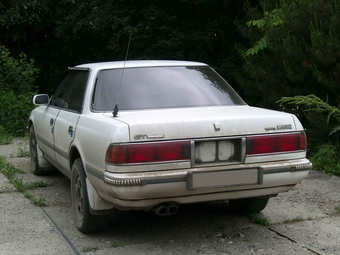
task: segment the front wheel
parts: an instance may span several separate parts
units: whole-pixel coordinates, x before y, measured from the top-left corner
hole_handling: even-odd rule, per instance
[[[265,209],[268,203],[269,199],[269,197],[253,197],[255,198],[250,198],[234,200],[229,200],[229,204],[232,210],[238,213],[246,213],[244,214],[258,213]]]
[[[75,223],[78,230],[85,234],[104,230],[108,227],[109,219],[109,215],[103,215],[99,216],[91,214],[90,210],[90,206],[88,196],[86,185],[86,177],[84,167],[80,157],[74,161],[72,168],[71,177],[71,188],[72,206],[74,211],[75,217]]]
[[[33,125],[31,125],[29,129],[29,141],[30,159],[30,164],[31,170],[34,175],[42,175],[45,173],[41,167],[40,168],[38,157],[38,146],[35,131]]]

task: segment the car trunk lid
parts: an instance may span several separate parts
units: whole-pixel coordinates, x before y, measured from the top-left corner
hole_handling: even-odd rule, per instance
[[[212,138],[228,136],[239,136],[253,134],[264,134],[296,131],[295,119],[292,114],[248,106],[222,106],[220,107],[180,108],[176,109],[141,110],[133,112],[131,111],[121,111],[116,119],[125,123],[129,126],[130,134],[130,142],[136,142],[156,140],[200,139],[209,137]]]

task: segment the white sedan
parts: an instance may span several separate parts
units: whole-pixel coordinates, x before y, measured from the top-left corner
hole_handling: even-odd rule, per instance
[[[86,233],[103,230],[107,225],[111,214],[118,210],[152,210],[159,215],[170,215],[176,213],[180,204],[224,200],[242,212],[259,212],[265,208],[270,197],[289,190],[306,177],[312,165],[306,157],[306,136],[303,128],[296,115],[248,106],[224,79],[206,64],[186,61],[129,61],[84,64],[73,67],[52,96],[41,94],[35,96],[32,101],[37,107],[32,111],[29,120],[29,130],[32,173],[39,175],[47,173],[55,167],[71,180],[71,190],[76,226],[81,232]]]

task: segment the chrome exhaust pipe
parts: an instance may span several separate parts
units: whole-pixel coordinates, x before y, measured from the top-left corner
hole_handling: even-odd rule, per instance
[[[152,209],[155,214],[161,216],[167,216],[175,214],[178,212],[178,204],[176,203],[165,203],[163,204],[157,205],[154,207]]]
[[[168,215],[168,208],[166,206],[160,205],[156,205],[158,206],[153,207],[153,209],[152,209],[155,214],[160,216],[164,216]]]
[[[176,203],[169,203],[168,206],[168,214],[171,215],[176,214],[178,211],[178,204]]]

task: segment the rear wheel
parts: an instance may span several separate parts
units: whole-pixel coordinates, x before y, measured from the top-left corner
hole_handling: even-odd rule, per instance
[[[238,213],[257,213],[262,211],[263,210],[264,210],[268,203],[269,199],[269,197],[256,197],[254,198],[250,198],[234,200],[230,200],[229,203],[229,204],[232,210]]]
[[[86,185],[86,177],[84,167],[80,157],[74,161],[72,168],[71,179],[71,188],[72,206],[74,211],[76,227],[83,233],[87,233],[96,232],[104,230],[108,227],[109,219],[109,215],[101,215],[99,216],[91,214],[90,210],[90,206],[88,196]]]

